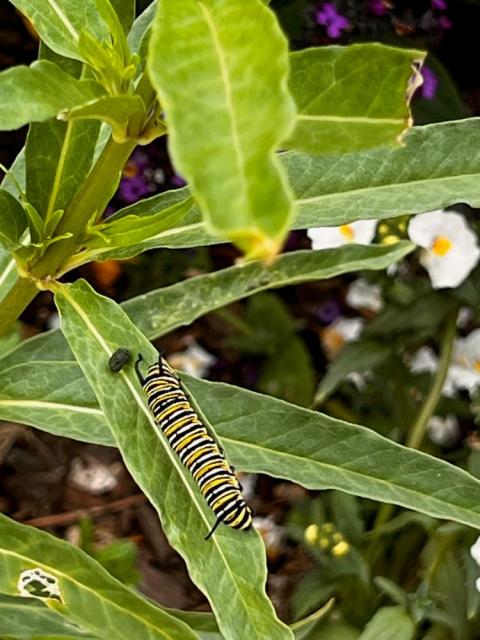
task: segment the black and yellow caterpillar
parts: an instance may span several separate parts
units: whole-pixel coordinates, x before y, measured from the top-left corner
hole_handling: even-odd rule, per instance
[[[135,367],[138,378],[147,396],[149,408],[173,450],[191,473],[208,505],[214,512],[217,519],[213,527],[205,539],[209,539],[219,524],[223,523],[235,529],[247,530],[252,526],[252,512],[243,497],[239,483],[232,468],[190,404],[181,386],[180,381],[166,360],[159,356],[158,363],[149,366],[146,377],[142,376],[140,369],[141,355],[139,354]]]

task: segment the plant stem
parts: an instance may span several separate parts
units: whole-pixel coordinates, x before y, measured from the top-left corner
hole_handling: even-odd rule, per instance
[[[433,414],[440,399],[450,364],[456,332],[456,322],[459,308],[455,308],[447,317],[440,343],[440,356],[438,365],[433,382],[429,392],[424,401],[416,419],[411,428],[405,443],[408,448],[419,449],[422,443],[429,421]],[[383,504],[379,510],[373,528],[376,529],[389,520],[395,508],[393,504]]]
[[[37,288],[31,279],[21,278],[16,281],[14,285],[1,302],[0,325],[0,336],[6,334],[13,325],[22,312],[35,296],[37,292]]]
[[[440,399],[450,364],[456,332],[456,322],[459,309],[455,308],[448,316],[446,322],[440,345],[440,356],[437,369],[432,386],[411,429],[408,437],[406,441],[406,446],[416,449],[420,448],[428,423],[434,412]]]
[[[96,213],[103,212],[114,193],[119,183],[122,169],[136,145],[135,141],[128,141],[124,143],[117,143],[110,139],[105,146],[94,167],[81,187],[67,208],[54,234],[72,233],[72,237],[56,243],[51,247],[32,269],[32,274],[36,277],[41,279],[47,276],[55,276],[58,271],[67,259],[71,256],[79,242],[79,238]]]
[[[40,280],[49,277],[55,277],[63,265],[74,252],[79,243],[79,239],[95,213],[103,212],[116,189],[119,183],[122,169],[136,145],[134,140],[119,144],[110,139],[103,150],[87,178],[67,208],[54,234],[72,233],[71,237],[53,244],[31,269],[32,279],[20,278],[2,302],[2,311],[0,315],[0,336],[8,332],[23,311],[35,296],[37,290],[34,279]]]

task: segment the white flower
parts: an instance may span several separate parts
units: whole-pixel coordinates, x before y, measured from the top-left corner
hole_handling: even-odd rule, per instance
[[[308,229],[307,234],[312,242],[312,249],[317,250],[332,248],[352,243],[363,244],[371,244],[374,238],[377,224],[377,220],[358,220],[358,221],[335,227],[319,227]]]
[[[468,276],[477,263],[480,257],[480,250],[476,235],[467,224],[463,215],[457,212],[438,210],[417,215],[411,219],[408,229],[408,235],[413,242],[424,248],[420,259],[421,263],[428,271],[433,288],[456,287]]]
[[[453,415],[447,415],[446,417],[434,416],[431,417],[428,423],[428,428],[429,436],[433,443],[442,446],[447,446],[453,444],[458,438],[460,432],[457,418]]]
[[[184,351],[171,354],[167,359],[169,363],[173,368],[182,370],[190,375],[202,378],[216,360],[215,356],[212,355],[195,342],[191,342],[193,343]]]
[[[410,361],[410,370],[414,373],[423,373],[427,372],[432,373],[436,371],[438,364],[438,358],[430,347],[426,346],[422,346],[413,356]]]
[[[472,557],[478,566],[480,567],[480,536],[479,536],[474,544],[470,549],[470,553]]]
[[[467,337],[457,339],[454,346],[453,356],[448,375],[457,389],[464,389],[470,392],[474,391],[476,387],[480,385],[480,329],[476,329],[470,333]]]
[[[358,339],[362,331],[364,324],[364,320],[358,317],[354,318],[340,317],[322,331],[321,338],[322,346],[325,351],[327,356],[330,360],[336,357],[346,342],[350,342]]]
[[[363,278],[359,278],[352,283],[349,288],[346,297],[346,301],[349,306],[356,309],[367,309],[376,312],[380,311],[383,306],[381,287],[376,284],[372,284]]]

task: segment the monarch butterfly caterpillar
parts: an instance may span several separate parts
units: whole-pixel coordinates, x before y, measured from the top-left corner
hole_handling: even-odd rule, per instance
[[[246,530],[252,526],[252,513],[241,494],[241,488],[233,470],[213,439],[208,432],[189,402],[178,378],[166,360],[159,356],[159,361],[148,368],[147,374],[144,378],[140,370],[141,354],[139,354],[135,367],[138,378],[147,396],[148,404],[156,422],[166,437],[171,447],[192,475],[208,505],[214,511],[217,520],[205,539],[209,539],[221,522],[232,528]]]

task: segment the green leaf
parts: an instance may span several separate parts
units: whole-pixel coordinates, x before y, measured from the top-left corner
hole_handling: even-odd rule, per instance
[[[88,234],[82,244],[83,248],[90,261],[94,256],[100,254],[103,260],[111,258],[124,259],[131,257],[141,252],[144,242],[168,229],[176,226],[184,217],[192,207],[192,199],[181,202],[148,217],[140,217],[133,215],[127,216],[91,227]],[[79,257],[83,260],[81,253]]]
[[[412,128],[405,137],[405,146],[399,149],[383,148],[351,154],[314,156],[293,152],[285,154],[283,158],[297,199],[298,214],[295,228],[339,225],[357,220],[370,218],[379,219],[434,210],[460,202],[465,202],[475,207],[480,205],[480,118],[462,120]],[[465,148],[470,150],[469,154],[462,153]]]
[[[287,41],[281,32],[274,15],[260,0],[232,0],[226,4],[223,0],[164,0],[159,4],[150,42],[149,67],[151,78],[167,116],[170,150],[176,167],[191,185],[193,195],[199,203],[208,229],[217,236],[231,240],[250,257],[272,257],[277,253],[288,229],[292,213],[291,195],[279,161],[274,152],[293,127],[295,107],[286,85],[288,69]]]
[[[461,469],[425,454],[404,447],[364,427],[351,424],[271,398],[227,385],[208,382],[182,375],[185,385],[207,419],[214,427],[233,464],[239,469],[288,479],[310,489],[334,489],[384,502],[390,502],[431,516],[449,519],[480,528],[480,506],[477,500],[480,482]]]
[[[30,122],[39,122],[55,116],[62,110],[71,108],[85,103],[94,99],[103,93],[103,89],[95,81],[77,80],[56,65],[45,60],[35,61],[30,67],[21,66],[8,69],[0,74],[0,99],[2,106],[0,117],[0,129],[5,130],[16,129]]]
[[[133,53],[137,53],[140,57],[143,66],[145,64],[148,44],[151,32],[151,29],[157,8],[157,4],[156,0],[153,0],[149,5],[136,19],[127,37],[127,41],[132,52]]]
[[[6,596],[0,595],[0,637],[18,638],[22,640],[30,640],[39,636],[50,636],[57,640],[63,638],[82,638],[86,640],[92,640],[92,635],[87,637],[80,628],[76,629],[72,624],[67,622],[53,610],[48,608],[38,600],[31,598]]]
[[[16,267],[16,263],[10,251],[0,246],[0,302],[6,296],[17,279],[18,277],[18,273]]]
[[[313,490],[334,489],[376,500],[393,503],[434,517],[453,520],[480,529],[480,507],[477,500],[480,482],[461,469],[423,453],[406,448],[364,427],[351,424],[265,396],[228,385],[208,382],[183,375],[184,384],[210,425],[214,427],[233,464],[239,469],[284,478]],[[26,367],[17,373],[27,388],[35,379],[43,380],[44,395],[55,394],[55,384],[50,383],[49,372],[55,365],[55,334],[51,334],[49,344],[37,339],[28,342],[22,359],[22,345],[3,359],[9,366]],[[98,415],[84,429],[82,440],[115,444],[103,416]],[[39,427],[69,437],[73,419],[65,410],[63,428],[51,428],[49,411],[42,413],[38,407]],[[128,431],[134,423],[128,413],[125,426],[118,416],[118,429],[125,429],[125,439],[130,445],[137,440]],[[126,336],[111,346],[127,345],[135,351],[134,339],[137,334],[133,326]],[[73,394],[85,393],[86,384],[78,375]],[[101,377],[107,368],[107,357],[104,370],[100,370],[96,351],[97,378]],[[154,456],[155,445],[148,440],[150,454]],[[112,384],[104,389],[112,396]],[[144,463],[144,468],[152,469],[152,465]],[[2,416],[4,400],[0,400]],[[29,415],[25,410],[23,421]],[[108,322],[108,315],[101,322]],[[199,531],[205,527],[199,523]],[[121,404],[122,411],[128,409]]]
[[[19,595],[17,584],[22,572],[37,568],[52,578],[58,585],[60,600],[46,599],[47,603],[66,619],[76,623],[100,638],[112,638],[130,640],[134,638],[180,640],[193,639],[197,637],[186,625],[142,598],[113,578],[98,564],[77,548],[46,533],[17,523],[0,514],[0,561],[2,568],[0,575],[0,592],[10,595]]]
[[[136,328],[117,304],[98,295],[82,280],[72,285],[55,285],[55,298],[62,320],[62,330],[87,378],[92,386],[129,471],[157,510],[170,543],[186,560],[191,578],[209,599],[221,631],[232,640],[247,638],[292,638],[288,628],[277,619],[272,605],[265,595],[266,566],[264,545],[255,531],[239,532],[223,526],[208,542],[203,539],[211,528],[213,516],[187,469],[183,466],[156,425],[148,408],[146,397],[131,366],[113,375],[108,366],[108,360],[119,345],[127,345],[135,353],[142,353],[149,363],[158,358],[158,353]],[[229,606],[225,608],[225,593],[229,595]]]
[[[131,118],[139,118],[142,123],[146,114],[145,107],[142,99],[136,95],[121,95],[119,96],[103,96],[91,102],[60,113],[59,117],[63,120],[95,119],[105,122],[112,127],[112,136],[116,143],[123,143],[130,137],[129,124]]]
[[[400,243],[393,246],[367,246],[351,245],[324,251],[303,251],[282,255],[270,266],[255,262],[188,279],[183,282],[134,298],[124,303],[123,308],[141,331],[150,339],[158,338],[181,326],[187,325],[208,312],[255,293],[277,287],[336,276],[350,271],[364,269],[382,269],[411,252],[414,246],[409,243]],[[0,360],[0,418],[30,424],[59,435],[66,435],[79,440],[89,439],[100,444],[112,444],[112,438],[104,423],[103,416],[98,408],[94,394],[73,361],[73,357],[59,329],[24,341],[18,348]],[[33,376],[27,376],[34,364],[42,367]],[[26,375],[30,383],[25,384]]]
[[[359,638],[359,640],[412,640],[416,634],[416,628],[412,619],[404,608],[399,606],[393,607],[381,607],[372,618]]]
[[[17,200],[11,194],[0,188],[0,242],[8,249],[15,249],[20,243],[21,237],[27,226],[27,218],[24,210]]]
[[[329,395],[331,395],[340,384],[345,381],[349,373],[354,372],[364,372],[376,367],[386,361],[392,351],[390,345],[380,342],[372,340],[362,340],[346,344],[342,349],[341,352],[329,366],[326,373],[318,387],[315,396],[314,403],[317,408],[322,404]]]
[[[26,199],[36,210],[44,220],[48,219],[54,211],[65,209],[83,182],[91,166],[99,128],[98,123],[87,122],[66,124],[54,119],[44,122],[32,123],[29,128],[25,150],[26,192]],[[41,42],[40,51],[41,58],[55,64],[75,78],[78,78],[81,72],[81,65],[76,61],[56,55]]]
[[[123,28],[126,34],[132,26],[135,18],[135,7],[136,3],[135,0],[110,0],[110,3],[116,12]]]
[[[422,63],[426,53],[416,50],[401,49],[373,43],[349,45],[345,47],[337,46],[317,47],[292,53],[290,87],[298,107],[296,128],[285,146],[312,153],[349,153],[359,150],[385,145],[393,146],[401,144],[402,136],[412,124],[408,103],[414,90],[421,80],[418,68]],[[412,77],[413,73],[416,77],[416,83]]]
[[[480,206],[480,118],[460,121],[415,127],[405,137],[405,147],[398,149],[383,148],[349,154],[315,156],[294,152],[283,153],[281,157],[296,195],[297,214],[293,224],[294,230],[322,226],[334,226],[369,218],[382,219],[433,210],[465,202],[475,207]],[[193,208],[181,227],[163,233],[145,243],[145,250],[157,247],[181,248],[213,244],[221,241],[208,232],[197,209]],[[117,215],[131,214],[148,215],[165,206],[164,202],[188,197],[188,187],[149,198],[121,211]],[[467,147],[471,150],[468,155],[460,151]]]
[[[12,4],[32,22],[41,39],[55,52],[66,57],[82,60],[78,52],[77,44],[80,30],[86,29],[100,41],[107,36],[107,28],[98,11],[95,0],[83,0],[79,2],[75,0],[12,0]]]

